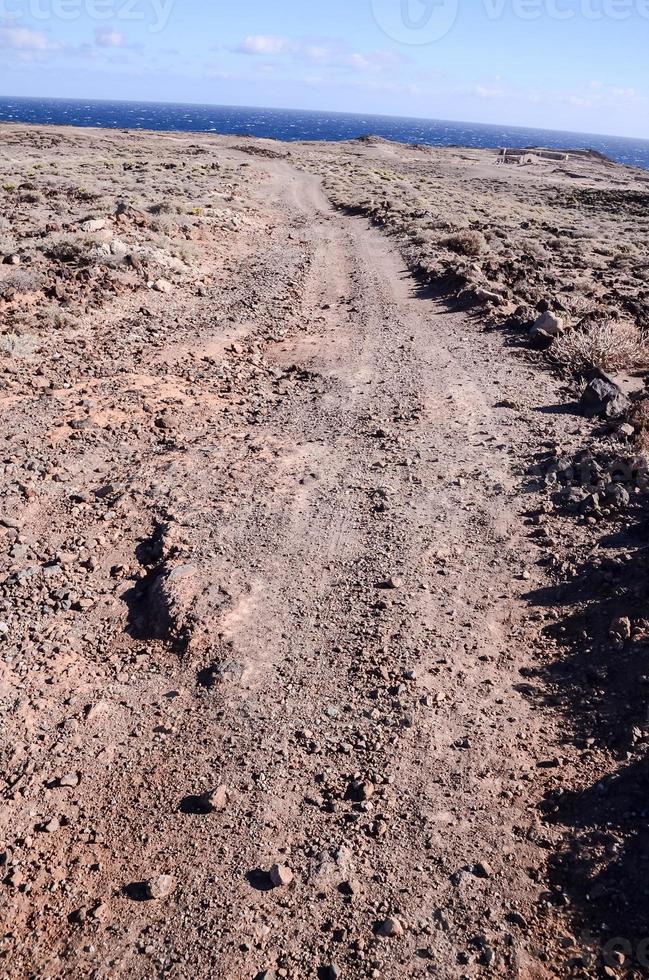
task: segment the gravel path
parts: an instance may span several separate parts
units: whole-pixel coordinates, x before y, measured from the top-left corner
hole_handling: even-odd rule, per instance
[[[9,407],[16,426],[49,433],[57,415],[90,397],[106,438],[44,442],[66,467],[65,494],[55,485],[25,516],[31,533],[51,536],[68,578],[86,561],[81,625],[50,635],[26,597],[23,611],[43,633],[31,637],[29,674],[5,670],[15,775],[2,824],[18,861],[10,871],[3,975],[10,977],[225,977],[475,977],[495,973],[526,979],[565,975],[552,958],[560,938],[547,892],[546,860],[560,833],[541,824],[537,807],[560,762],[571,765],[556,715],[529,696],[524,674],[534,663],[545,612],[530,611],[528,595],[545,582],[525,514],[535,505],[521,490],[532,450],[575,429],[573,419],[535,409],[560,400],[550,379],[504,348],[504,340],[426,294],[410,277],[390,240],[361,220],[333,212],[315,179],[281,161],[255,160],[251,193],[262,216],[227,257],[227,272],[199,298],[150,295],[158,340],[133,352],[111,334],[113,369],[95,383]],[[160,439],[151,445],[137,431],[152,422]],[[122,314],[135,316],[141,302],[126,297]]]

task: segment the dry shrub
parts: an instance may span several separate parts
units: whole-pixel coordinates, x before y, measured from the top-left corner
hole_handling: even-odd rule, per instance
[[[43,195],[36,191],[29,191],[18,194],[18,202],[22,204],[38,204],[44,201]]]
[[[440,244],[452,251],[462,255],[471,256],[476,256],[482,253],[485,249],[487,244],[483,235],[477,231],[466,229],[455,233],[443,239]]]
[[[179,210],[177,204],[173,203],[170,201],[164,201],[155,203],[149,207],[149,213],[157,216],[162,215],[166,215],[177,214]]]
[[[27,357],[33,354],[38,347],[39,342],[37,337],[29,333],[15,332],[6,332],[0,338],[0,353],[16,358]]]
[[[9,267],[5,267],[5,269],[0,270],[0,292],[4,293],[10,289],[20,294],[26,294],[38,290],[42,282],[41,276],[34,270]]]
[[[414,245],[422,246],[431,245],[434,241],[434,234],[430,230],[413,228],[412,226],[406,229]]]
[[[15,253],[17,246],[17,242],[14,236],[10,234],[5,234],[0,231],[0,255],[9,255]]]
[[[168,214],[162,214],[162,213],[147,222],[148,227],[155,232],[163,234],[171,234],[175,232],[177,228],[177,222],[172,219]]]
[[[69,191],[70,197],[75,198],[81,202],[92,202],[99,201],[102,197],[102,192],[97,189],[89,189],[85,187],[79,187]]]
[[[78,324],[77,320],[68,312],[61,309],[56,304],[52,303],[38,311],[37,315],[37,319],[41,325],[47,329],[74,329]]]
[[[554,358],[575,373],[580,374],[593,368],[598,368],[605,371],[627,370],[645,363],[647,359],[647,349],[641,334],[631,323],[608,321],[601,321],[577,328],[567,333],[556,341],[552,349]]]
[[[82,238],[64,234],[55,237],[47,244],[44,250],[46,255],[51,259],[62,263],[82,266],[92,264],[93,260],[91,249],[93,242],[89,237]]]
[[[634,405],[630,413],[630,420],[637,428],[649,430],[649,398],[645,398]]]
[[[173,245],[171,252],[172,256],[179,258],[187,265],[193,265],[199,262],[203,255],[204,251],[200,244],[190,241],[176,241]]]

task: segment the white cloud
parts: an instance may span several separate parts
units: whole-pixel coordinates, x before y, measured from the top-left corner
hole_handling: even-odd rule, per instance
[[[232,50],[238,53],[251,55],[274,56],[289,53],[292,49],[292,43],[289,38],[273,35],[249,35],[239,44]]]
[[[502,80],[499,75],[476,84],[471,91],[472,95],[481,99],[505,99],[509,101],[551,106],[568,105],[578,109],[620,109],[649,104],[649,97],[642,95],[632,88],[609,87],[600,82],[589,82],[580,89],[571,91],[561,90],[523,89]]]
[[[326,39],[292,38],[276,35],[250,35],[231,49],[234,53],[266,57],[290,57],[296,60],[321,67],[365,73],[380,72],[391,69],[406,62],[404,56],[392,51],[379,49],[368,52],[359,52],[349,48],[344,41],[336,39]]]
[[[479,84],[475,86],[474,94],[480,98],[485,99],[501,98],[506,94],[501,87],[489,86]]]
[[[473,94],[479,98],[484,99],[494,99],[501,98],[507,94],[506,87],[503,82],[503,78],[500,74],[496,74],[486,78],[484,78],[473,87]]]
[[[95,29],[95,43],[98,47],[109,48],[119,48],[125,46],[125,37],[123,33],[117,29],[106,26],[102,26]]]
[[[13,26],[0,26],[0,48],[19,52],[34,53],[52,51],[59,47],[44,34],[29,28]]]
[[[386,70],[400,65],[405,61],[404,57],[394,52],[379,49],[368,53],[363,53],[353,52],[347,55],[343,54],[338,63],[342,65],[362,71],[366,71],[370,72]]]

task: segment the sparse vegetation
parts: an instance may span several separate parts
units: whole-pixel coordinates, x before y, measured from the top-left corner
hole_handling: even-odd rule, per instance
[[[160,159],[150,152],[127,153],[130,138],[117,134],[114,153],[109,160],[104,154],[88,153],[85,137],[78,138],[74,131],[51,138],[36,129],[26,130],[5,128],[2,134],[11,150],[0,163],[0,185],[4,190],[0,221],[0,303],[6,324],[30,331],[60,331],[74,323],[68,318],[86,303],[93,309],[107,306],[124,292],[144,290],[157,279],[172,276],[175,286],[192,280],[211,264],[213,251],[239,232],[241,221],[249,214],[250,202],[239,190],[251,179],[236,163],[225,165],[208,158],[199,166],[187,166],[182,145],[165,150]]]
[[[582,374],[593,368],[599,368],[605,371],[629,370],[647,363],[649,352],[642,336],[636,327],[629,323],[607,320],[602,322],[595,322],[573,329],[557,340],[552,349],[553,358],[576,374]]]
[[[44,248],[45,254],[52,260],[66,264],[85,265],[91,264],[92,260],[89,250],[88,239],[72,235],[59,235],[48,242]]]
[[[441,245],[448,249],[461,255],[472,256],[477,256],[484,252],[487,246],[486,240],[482,234],[476,231],[466,229],[457,232],[441,240]]]
[[[33,270],[21,268],[15,268],[8,266],[0,267],[0,293],[5,293],[10,290],[20,294],[26,294],[34,291],[40,288],[41,282],[41,276]]]
[[[649,281],[646,255],[649,248],[649,223],[641,210],[647,194],[631,172],[615,171],[615,180],[625,179],[630,186],[592,189],[592,179],[602,182],[600,161],[582,158],[571,162],[570,188],[556,190],[561,179],[554,162],[529,168],[509,167],[505,173],[494,161],[489,174],[484,151],[413,147],[392,155],[379,168],[366,145],[359,140],[344,149],[336,147],[309,160],[306,165],[321,175],[333,203],[342,210],[367,215],[373,222],[400,237],[411,266],[433,280],[452,284],[453,289],[487,288],[508,298],[494,308],[493,317],[504,319],[521,304],[533,308],[545,299],[567,312],[583,302],[599,319],[628,319],[641,330],[649,330],[649,303],[638,298],[638,283]],[[628,226],[629,214],[637,216],[631,233]],[[554,175],[544,190],[544,177],[551,171]]]

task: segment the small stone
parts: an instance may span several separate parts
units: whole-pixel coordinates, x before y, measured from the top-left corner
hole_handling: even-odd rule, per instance
[[[349,896],[355,896],[361,893],[361,886],[357,879],[349,879],[341,883],[339,889],[342,894]]]
[[[27,879],[24,873],[19,868],[11,868],[9,875],[8,882],[12,887],[17,889],[26,884],[27,883]]]
[[[622,509],[628,506],[630,502],[630,495],[627,489],[618,483],[612,482],[607,485],[605,489],[606,503],[608,506],[612,506],[616,508]]]
[[[375,929],[376,934],[383,938],[397,938],[403,935],[404,931],[402,924],[397,918],[389,917],[378,923]]]
[[[490,966],[494,963],[496,954],[494,950],[489,946],[485,946],[483,949],[481,959],[482,963],[486,966]]]
[[[103,230],[106,226],[106,221],[103,219],[96,218],[98,219],[88,219],[80,224],[81,229],[86,232],[97,232]]]
[[[13,530],[20,530],[21,525],[18,520],[9,516],[5,514],[0,514],[0,526]]]
[[[492,302],[497,303],[502,300],[502,296],[496,292],[482,287],[476,287],[473,291],[474,299],[481,303],[485,303]]]
[[[59,787],[74,788],[78,786],[80,781],[80,778],[78,774],[73,772],[74,773],[67,773],[59,777],[58,782]]]
[[[370,781],[354,780],[348,785],[346,793],[346,799],[356,803],[364,802],[370,799],[374,794],[374,786]]]
[[[154,282],[152,286],[153,290],[164,294],[169,294],[172,290],[172,285],[167,279],[161,278]]]
[[[90,916],[95,920],[101,922],[107,921],[110,917],[110,910],[108,904],[104,902],[99,902],[90,910]]]
[[[613,620],[610,625],[609,631],[609,635],[620,639],[626,641],[630,639],[632,635],[632,627],[630,619],[627,617],[621,617]]]
[[[493,871],[489,863],[485,861],[481,861],[474,865],[474,873],[477,877],[484,878],[491,878],[493,875]]]
[[[321,980],[338,980],[342,975],[341,969],[337,965],[332,963],[322,968],[319,973]]]
[[[218,812],[222,811],[226,808],[229,798],[229,793],[227,788],[223,783],[214,790],[205,794],[204,796],[207,812]]]
[[[147,880],[145,883],[145,891],[148,898],[152,900],[161,900],[170,896],[174,891],[176,886],[174,878],[167,874],[162,874]]]
[[[272,884],[275,888],[289,886],[294,879],[292,871],[286,866],[276,864],[270,869],[269,876]]]
[[[54,833],[60,830],[60,822],[57,817],[53,817],[42,825],[43,831],[47,833]]]
[[[513,911],[508,913],[506,917],[508,922],[512,924],[517,926],[522,929],[527,929],[527,921],[524,916],[520,912]]]

